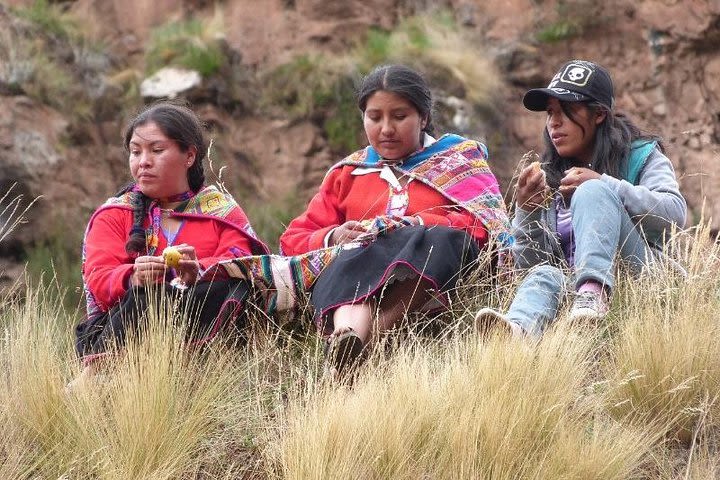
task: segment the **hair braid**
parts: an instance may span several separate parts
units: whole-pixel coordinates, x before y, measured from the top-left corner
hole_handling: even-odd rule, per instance
[[[140,254],[146,252],[146,242],[145,231],[143,227],[143,223],[149,202],[149,198],[139,191],[130,193],[130,200],[133,210],[133,223],[129,235],[128,241],[126,242],[125,249],[128,254]]]
[[[131,140],[136,128],[149,123],[155,123],[166,137],[178,144],[179,150],[186,153],[191,146],[196,149],[195,160],[187,173],[189,188],[196,193],[203,188],[205,179],[203,165],[207,152],[207,148],[203,132],[203,125],[195,113],[185,104],[169,101],[161,101],[147,107],[133,119],[125,130],[123,144],[128,153]],[[128,255],[141,254],[147,252],[146,237],[143,223],[152,199],[139,191],[133,191],[134,183],[130,183],[122,188],[118,195],[130,192],[130,202],[133,213],[133,222],[125,248]]]

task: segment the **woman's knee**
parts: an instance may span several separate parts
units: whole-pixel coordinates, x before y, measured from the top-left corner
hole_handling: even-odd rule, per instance
[[[592,179],[582,183],[573,193],[571,201],[571,209],[576,208],[581,205],[599,206],[601,201],[605,203],[609,199],[617,203],[621,202],[619,197],[609,184],[599,179]]]
[[[532,283],[543,283],[543,284],[555,287],[559,290],[563,289],[566,282],[566,275],[561,268],[548,264],[541,264],[543,265],[538,265],[530,269],[526,275],[525,282]]]

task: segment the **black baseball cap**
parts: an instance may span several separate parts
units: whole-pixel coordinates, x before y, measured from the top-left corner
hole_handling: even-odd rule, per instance
[[[607,70],[603,67],[593,62],[581,60],[573,60],[564,64],[553,78],[547,88],[538,88],[529,90],[523,97],[523,103],[526,108],[532,111],[543,111],[547,108],[548,97],[553,97],[563,101],[573,102],[594,100],[612,109],[614,102],[614,90],[612,80]]]

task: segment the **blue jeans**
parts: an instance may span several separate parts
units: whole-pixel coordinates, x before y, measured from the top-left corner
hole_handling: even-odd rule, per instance
[[[602,284],[610,291],[614,286],[614,265],[616,254],[629,266],[632,272],[638,273],[655,258],[652,251],[631,219],[618,195],[604,182],[595,178],[581,184],[574,193],[571,200],[572,223],[575,242],[574,263],[574,274],[571,278],[559,268],[551,265],[539,265],[530,269],[520,285],[507,314],[508,318],[519,324],[531,335],[540,335],[547,324],[556,318],[563,295],[574,284],[575,289],[590,279]]]

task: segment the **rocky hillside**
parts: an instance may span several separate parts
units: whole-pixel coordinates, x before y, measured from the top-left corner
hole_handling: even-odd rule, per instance
[[[166,66],[182,66],[198,43],[206,49],[191,82],[173,92],[189,99],[210,126],[215,143],[212,158],[227,187],[247,205],[252,220],[269,225],[264,231],[273,236],[283,222],[302,207],[330,164],[363,140],[359,130],[359,116],[351,104],[352,81],[375,61],[405,60],[425,70],[436,89],[440,130],[459,132],[488,142],[496,171],[506,188],[519,158],[528,150],[539,149],[543,117],[523,110],[519,99],[526,88],[545,85],[558,66],[567,58],[587,58],[606,65],[615,77],[618,106],[665,139],[693,213],[691,223],[699,219],[703,204],[716,229],[720,224],[720,175],[716,174],[720,150],[720,1],[645,0],[641,1],[457,0],[434,2],[423,0],[230,0],[215,2],[200,0],[127,0],[50,2],[38,0],[6,0],[0,12],[0,189],[15,183],[26,197],[44,196],[30,213],[30,223],[3,246],[2,255],[19,261],[29,249],[61,236],[78,240],[90,211],[128,178],[125,156],[120,146],[121,127],[133,112],[156,96],[143,81]],[[177,37],[191,36],[194,42],[178,48]]]

